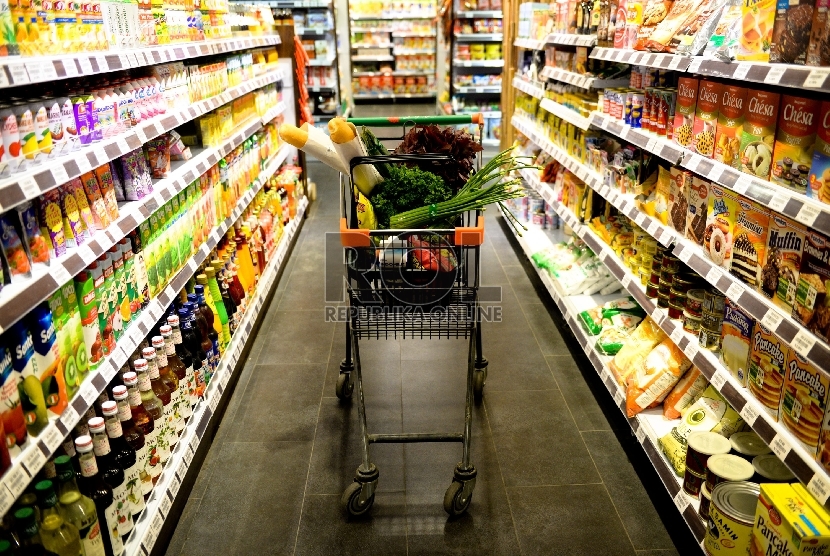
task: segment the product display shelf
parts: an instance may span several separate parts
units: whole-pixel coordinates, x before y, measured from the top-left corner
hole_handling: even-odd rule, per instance
[[[135,522],[134,530],[125,544],[124,556],[141,556],[150,555],[179,490],[210,421],[217,418],[216,409],[225,392],[228,381],[237,368],[243,349],[249,338],[250,333],[285,259],[288,249],[302,222],[308,202],[304,197],[298,204],[297,213],[284,230],[277,249],[264,270],[256,289],[255,297],[249,301],[248,308],[236,334],[223,355],[218,367],[203,397],[193,409],[193,414],[189,421],[158,480],[142,514]],[[205,440],[210,443],[212,437]],[[170,519],[178,519],[177,515]]]
[[[591,47],[595,45],[597,41],[596,35],[586,35],[562,33],[551,33],[544,40],[540,41],[543,44],[566,45]]]
[[[454,92],[461,94],[492,94],[501,92],[501,85],[481,86],[465,86],[453,85]]]
[[[664,137],[655,135],[641,129],[636,129],[616,120],[605,114],[594,112],[591,116],[591,124],[617,136],[664,159],[673,164],[680,164],[686,150]]]
[[[358,77],[363,76],[368,77],[388,75],[397,76],[419,76],[432,75],[433,72],[418,70],[395,70],[387,72],[352,72],[352,76]]]
[[[521,48],[532,50],[542,50],[545,46],[545,41],[538,40],[526,38],[518,38],[514,40],[514,46]]]
[[[308,61],[307,66],[323,66],[327,67],[332,65],[336,58],[334,57],[328,57],[330,58],[318,59],[312,59]]]
[[[545,98],[541,100],[540,106],[545,110],[557,116],[583,130],[587,131],[591,124],[591,120],[581,115],[575,111],[552,100],[552,99]]]
[[[272,8],[326,8],[331,6],[331,0],[267,0],[263,3]],[[258,4],[261,0],[256,0]]]
[[[428,49],[424,48],[420,49],[414,49],[398,48],[393,50],[393,55],[396,56],[417,55],[420,54],[435,54],[435,49]]]
[[[726,63],[714,60],[706,60],[701,57],[695,57],[686,70],[690,73],[707,76],[727,78],[743,81],[773,85],[816,90],[830,93],[830,82],[827,78],[830,74],[830,67],[824,67],[818,68],[801,65],[755,62],[738,62]]]
[[[55,452],[80,418],[94,402],[140,343],[180,290],[255,196],[261,186],[255,189],[249,189],[238,202],[233,214],[215,228],[208,239],[177,274],[170,281],[166,289],[149,303],[138,318],[130,324],[119,341],[114,352],[106,357],[96,370],[90,372],[81,385],[79,390],[61,416],[53,419],[37,437],[29,437],[19,453],[12,461],[12,465],[0,479],[0,516],[4,515],[46,462]],[[262,173],[263,179],[276,171],[291,151],[290,146],[284,145]]]
[[[378,44],[366,44],[354,43],[350,46],[354,49],[387,49],[395,47],[392,43]]]
[[[99,166],[141,147],[146,142],[254,90],[283,79],[283,72],[275,70],[229,89],[219,95],[194,103],[187,107],[154,117],[117,136],[82,148],[61,158],[47,162],[0,180],[0,211],[4,211],[35,198],[52,189]]]
[[[13,56],[0,59],[0,88],[16,86],[105,73],[174,61],[187,60],[197,57],[244,50],[259,47],[280,44],[280,38],[276,34],[267,36],[221,39],[179,44],[119,50],[118,53],[107,51],[51,56],[25,57]]]
[[[504,60],[463,60],[453,59],[453,65],[459,67],[484,67],[495,68],[504,66]]]
[[[404,14],[398,14],[394,15],[350,15],[351,21],[380,20],[388,20],[392,21],[403,20],[411,20],[415,19],[419,20],[430,19],[434,19],[437,14],[414,14],[410,15]]]
[[[431,93],[382,93],[378,94],[364,93],[354,94],[352,98],[359,100],[375,99],[379,100],[394,99],[411,99],[434,98],[437,94],[433,92]]]
[[[517,89],[539,99],[545,98],[545,91],[542,83],[532,83],[515,76],[512,82],[513,86]]]
[[[193,149],[194,157],[187,161],[172,162],[170,176],[153,182],[153,193],[138,201],[119,203],[119,218],[104,230],[99,230],[82,246],[68,250],[66,254],[33,271],[31,277],[19,283],[5,286],[0,294],[0,331],[6,330],[54,292],[150,217],[156,210],[198,178],[223,157],[277,116],[285,109],[285,105],[281,103],[262,118],[251,119],[238,126],[236,132],[219,146],[205,149]]]
[[[539,72],[539,77],[547,79],[551,79],[568,83],[587,90],[593,89],[611,88],[625,86],[629,83],[630,79],[600,79],[549,66],[547,66]]]
[[[408,38],[406,37],[427,38],[432,38],[437,37],[437,34],[433,32],[431,33],[413,32],[403,31],[393,31],[390,29],[386,31],[391,31],[392,36],[395,37]]]
[[[642,66],[681,71],[685,71],[692,61],[692,57],[670,54],[652,53],[603,47],[593,48],[588,57],[596,59]]]
[[[394,61],[395,57],[391,55],[356,55],[351,57],[351,60],[355,62],[367,62]],[[329,64],[317,64],[320,65],[331,65]]]
[[[699,500],[687,496],[682,487],[682,478],[678,477],[659,447],[658,439],[669,433],[678,422],[665,420],[659,407],[642,412],[634,418],[627,418],[632,431],[654,467],[669,494],[698,542],[702,542],[707,528],[698,515]],[[626,415],[625,392],[614,378],[607,365],[611,358],[600,353],[595,346],[595,339],[588,335],[580,323],[579,312],[590,309],[608,300],[620,298],[620,293],[604,296],[566,295],[559,283],[545,270],[539,268],[530,260],[585,354],[591,362],[618,408]],[[539,182],[538,175],[531,171],[523,171],[522,175],[528,185],[548,201],[560,217],[566,223],[588,243],[588,237],[593,234],[586,226],[581,225],[571,211],[553,198],[550,186]],[[551,245],[551,240],[543,231],[531,229],[521,237],[515,236],[527,257]],[[601,241],[594,236],[593,244]],[[599,255],[608,251],[594,251]]]
[[[457,33],[454,35],[457,42],[503,42],[503,34],[499,33],[473,33],[465,34]]]
[[[470,19],[474,18],[495,19],[503,19],[503,14],[501,10],[460,10],[455,12],[454,16],[457,18],[463,18]]]
[[[332,28],[303,28],[295,26],[295,34],[303,36],[323,36],[327,33],[335,30]]]
[[[588,244],[641,305],[694,363],[731,405],[773,450],[776,454],[819,501],[827,507],[830,496],[830,475],[814,460],[814,455],[802,447],[793,434],[767,414],[759,401],[740,384],[710,350],[699,349],[697,337],[684,331],[680,322],[668,318],[664,309],[654,306],[654,301],[647,297],[634,276],[603,243],[586,239]],[[824,373],[830,372],[830,350],[825,343],[819,340],[754,292],[750,291],[708,260],[697,245],[678,240],[677,234],[661,223],[638,210],[632,200],[607,189],[597,174],[554,146],[542,136],[528,120],[514,115],[514,126],[580,177],[587,184],[607,199],[665,246],[675,243],[674,254],[745,310],[800,354],[809,359]]]

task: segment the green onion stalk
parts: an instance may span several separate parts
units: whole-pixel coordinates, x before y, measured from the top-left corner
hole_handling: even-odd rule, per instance
[[[538,169],[538,167],[530,164],[526,164],[521,160],[528,160],[533,157],[511,156],[512,147],[495,156],[479,171],[473,175],[455,197],[450,200],[418,208],[395,215],[390,218],[390,229],[410,229],[430,226],[452,220],[464,212],[483,209],[490,204],[498,204],[514,229],[519,233],[516,224],[527,230],[502,203],[508,199],[524,197],[525,195],[522,189],[518,187],[522,182],[521,178],[509,178],[508,176],[516,171],[524,169]]]

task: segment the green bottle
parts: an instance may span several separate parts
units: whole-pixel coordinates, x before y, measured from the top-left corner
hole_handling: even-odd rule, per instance
[[[83,553],[78,529],[73,525],[65,521],[58,508],[58,501],[53,484],[50,480],[39,481],[35,486],[41,511],[40,526],[41,541],[46,549],[62,556],[77,556]]]
[[[55,459],[55,466],[58,484],[58,499],[60,503],[60,512],[64,519],[78,530],[81,543],[85,556],[105,556],[105,551],[96,509],[94,501],[83,495],[79,491],[71,458],[65,454]]]
[[[228,321],[228,315],[225,309],[221,294],[215,274],[215,269],[211,266],[205,267],[205,274],[207,278],[207,284],[209,288],[214,307],[214,312],[218,315],[222,331],[220,344],[223,351],[230,341],[230,331]]]

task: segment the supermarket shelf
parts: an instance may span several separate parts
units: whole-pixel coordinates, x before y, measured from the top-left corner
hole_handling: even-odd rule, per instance
[[[331,28],[319,29],[321,28],[305,28],[295,27],[295,34],[305,36],[321,36],[334,30]]]
[[[291,150],[285,145],[261,174],[262,179],[242,196],[232,214],[214,229],[207,240],[188,262],[170,281],[166,289],[150,303],[125,331],[118,343],[116,350],[85,378],[78,392],[60,417],[52,420],[37,438],[29,438],[0,481],[0,515],[4,515],[46,462],[55,452],[65,438],[119,370],[161,316],[180,290],[193,275],[200,264],[206,259],[210,252],[252,201],[267,177],[274,174]],[[197,407],[202,413],[206,404],[203,399]],[[190,421],[196,423],[198,417]],[[219,377],[219,382],[226,379]]]
[[[482,139],[482,146],[499,147],[501,143],[499,139],[485,138],[486,139]]]
[[[325,8],[331,6],[331,0],[267,0],[264,3],[270,7],[281,8]],[[257,0],[258,4],[261,0]]]
[[[590,128],[591,122],[590,118],[583,117],[579,113],[548,98],[545,98],[541,100],[540,106],[545,110],[585,131],[586,131]]]
[[[641,445],[675,504],[698,542],[704,539],[706,528],[698,513],[699,501],[688,497],[682,489],[682,479],[675,474],[671,465],[664,456],[657,440],[670,431],[676,422],[665,421],[660,408],[645,411],[630,420],[626,415],[625,393],[608,369],[607,364],[611,359],[596,351],[595,340],[587,334],[579,323],[579,313],[618,295],[606,296],[568,296],[556,280],[546,271],[535,266],[531,261],[538,274],[572,331],[577,341],[597,372],[616,405],[627,419],[636,438]],[[580,225],[571,211],[553,198],[553,193],[548,184],[542,184],[532,172],[523,172],[523,176],[530,187],[538,191],[570,227],[592,233],[588,228]],[[542,231],[531,230],[522,237],[515,237],[528,258],[552,242]],[[583,302],[580,298],[589,298]]]
[[[435,48],[424,48],[420,49],[397,49],[393,50],[393,55],[398,56],[408,55],[429,54],[434,55],[436,52]]]
[[[357,55],[351,57],[351,60],[355,62],[371,62],[394,61],[394,56],[388,55],[379,56],[369,55]],[[317,65],[323,65],[322,63]],[[329,63],[325,65],[330,65]]]
[[[145,510],[136,521],[134,529],[125,545],[125,556],[150,555],[187,472],[194,455],[203,439],[204,432],[212,420],[221,418],[216,411],[220,399],[226,395],[226,387],[231,376],[237,369],[241,354],[256,320],[285,261],[286,254],[301,225],[308,202],[304,197],[298,204],[296,216],[285,229],[276,252],[264,270],[253,299],[249,302],[248,309],[238,329],[245,331],[235,335],[228,347],[204,396],[194,408],[192,417],[175,447],[146,504]],[[206,443],[213,438],[205,438]]]
[[[261,117],[261,121],[263,125],[268,123],[281,114],[286,110],[286,105],[281,101],[271,108]]]
[[[352,77],[357,77],[390,76],[421,76],[434,75],[434,72],[419,70],[394,70],[389,72],[352,72]]]
[[[589,57],[591,58],[628,64],[681,71],[685,71],[691,62],[692,58],[684,56],[669,54],[652,53],[637,51],[600,47],[592,50]]]
[[[413,14],[409,15],[350,15],[350,21],[377,20],[409,20],[434,19],[437,14]]]
[[[374,44],[357,44],[353,43],[351,46],[352,49],[366,49],[371,48],[382,49],[386,49],[393,48],[394,44],[390,43],[373,45]]]
[[[596,35],[585,35],[561,33],[551,33],[541,43],[546,44],[569,45],[591,47],[595,45],[597,40]]]
[[[307,86],[306,89],[309,92],[327,92],[334,91],[336,90],[336,86],[331,85],[333,86]]]
[[[545,98],[545,92],[542,84],[535,84],[516,77],[514,77],[512,84],[517,89],[539,99]]]
[[[429,98],[434,98],[437,94],[434,92],[430,93],[388,93],[378,94],[362,93],[354,94],[353,97],[356,100],[376,99],[379,100],[404,98],[408,99]]]
[[[797,88],[820,90],[826,92],[830,91],[830,82],[827,78],[830,74],[830,67],[814,68],[801,65],[763,63],[759,62],[742,62],[726,63],[714,60],[705,60],[701,57],[695,57],[686,70],[690,73],[709,76],[728,78],[744,81]]]
[[[599,79],[588,75],[584,75],[548,66],[539,71],[539,77],[547,79],[551,79],[566,82],[585,89],[598,88],[610,88],[624,86],[629,83],[630,79]]]
[[[605,114],[594,112],[591,116],[592,125],[603,129],[674,164],[679,164],[684,155],[685,149],[663,137],[655,135],[641,129],[636,129],[616,120]]]
[[[394,31],[394,29],[389,27],[378,27],[370,28],[354,27],[350,30],[352,35],[360,33],[390,33]]]
[[[122,203],[119,209],[120,218],[104,230],[100,230],[81,247],[68,249],[66,254],[33,271],[32,277],[20,283],[7,285],[0,295],[0,331],[6,330],[112,246],[149,218],[151,214],[203,174],[226,154],[234,149],[268,122],[285,110],[285,105],[281,103],[262,118],[250,120],[237,128],[237,132],[218,147],[198,150],[193,148],[194,156],[188,161],[174,163],[169,177],[153,182],[153,193],[138,201]]]
[[[488,34],[482,33],[474,33],[470,34],[455,34],[455,39],[459,42],[503,42],[503,34],[499,33]]]
[[[487,67],[496,68],[504,66],[504,60],[463,60],[453,59],[453,65],[457,67]]]
[[[459,94],[500,94],[503,88],[499,85],[489,86],[458,86],[454,85],[453,88],[454,93]]]
[[[80,175],[136,149],[148,141],[254,90],[283,79],[282,71],[273,71],[231,88],[219,95],[194,103],[188,107],[157,116],[116,137],[90,145],[46,164],[42,164],[0,180],[0,212],[5,211],[42,194]],[[0,328],[4,320],[0,318]]]
[[[332,65],[335,60],[335,57],[329,57],[331,58],[319,59],[310,59],[307,64],[309,66],[325,66],[327,67]]]
[[[429,38],[433,38],[437,36],[435,32],[427,33],[418,32],[396,31],[392,31],[392,37],[406,37]]]
[[[539,50],[543,49],[545,45],[544,41],[526,38],[518,38],[514,40],[514,46],[521,48],[533,50]]]
[[[21,57],[16,56],[4,58],[0,62],[0,88],[4,88],[69,78],[99,74],[179,60],[188,60],[195,57],[212,55],[264,46],[280,44],[280,38],[276,35],[269,36],[214,40],[176,45],[147,47],[136,49],[122,50],[117,53],[106,51],[95,53],[76,54],[55,56]]]
[[[453,15],[457,18],[462,18],[469,19],[476,18],[499,19],[503,18],[503,14],[501,10],[468,10],[466,11],[458,11]]]

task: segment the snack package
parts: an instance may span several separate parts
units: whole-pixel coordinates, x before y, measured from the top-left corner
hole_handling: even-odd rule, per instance
[[[637,323],[645,316],[645,312],[630,295],[616,300],[609,301],[592,309],[579,313],[580,321],[584,329],[591,335],[599,334],[603,330],[605,326],[621,326],[633,329],[636,324],[630,325],[631,321],[626,319],[627,316],[633,316],[638,318]],[[623,318],[614,318],[619,316]]]
[[[769,62],[805,65],[812,26],[816,0],[778,0],[776,8],[769,54]]]
[[[707,213],[712,184],[708,181],[695,175],[692,177],[692,181],[689,192],[689,201],[687,218],[686,223],[686,237],[697,244],[704,245],[704,238],[707,232]]]
[[[713,263],[727,270],[730,269],[733,254],[734,232],[739,210],[738,195],[731,191],[724,188],[717,184],[710,184],[710,194],[707,206],[707,221],[703,239],[703,245],[704,251]]]
[[[670,170],[661,165],[658,170],[658,178],[656,182],[654,193],[655,199],[655,205],[654,203],[655,213],[653,216],[657,218],[663,225],[667,225],[669,220],[669,211],[672,183],[672,176]]]
[[[721,359],[726,367],[742,386],[746,386],[747,380],[748,363],[751,339],[755,321],[738,305],[727,297],[725,301],[725,309],[722,330],[722,340]]]
[[[625,42],[624,48],[629,49],[633,49],[637,42],[638,31],[643,23],[644,8],[644,4],[642,0],[626,0]]]
[[[696,366],[692,365],[686,372],[663,401],[663,415],[665,419],[670,420],[679,419],[688,407],[695,403],[708,384],[706,377],[700,371]]]
[[[702,79],[699,83],[697,100],[692,131],[692,138],[689,149],[707,158],[712,158],[714,153],[716,129],[721,100],[724,87],[721,83],[707,79]]]
[[[805,241],[792,315],[794,319],[821,338],[827,340],[830,335],[830,306],[828,306],[827,289],[830,282],[830,242],[823,235],[813,231],[809,231],[805,236]]]
[[[744,421],[740,416],[728,403],[714,387],[710,385],[703,392],[696,402],[687,408],[680,423],[667,434],[659,439],[660,446],[678,476],[684,476],[687,445],[687,439],[692,432],[715,432],[727,438],[744,427]]]
[[[18,283],[30,277],[32,263],[26,246],[22,240],[22,226],[17,212],[13,210],[0,215],[0,246],[3,252],[4,258],[8,265],[10,284]]]
[[[671,9],[664,19],[651,34],[645,46],[653,52],[670,52],[669,44],[674,35],[680,30],[685,21],[692,15],[702,12],[714,0],[676,0]]]
[[[629,376],[642,365],[642,363],[654,347],[665,339],[666,335],[651,318],[647,317],[640,324],[631,335],[623,347],[609,364],[609,367],[620,384],[625,385]]]
[[[89,172],[82,175],[80,179],[85,191],[97,229],[105,229],[111,224],[111,220],[103,199],[98,182],[98,180],[94,172]]]
[[[819,122],[817,116],[820,112],[822,103],[815,99],[786,94],[781,96],[778,122],[775,137],[771,175],[772,182],[803,194],[807,193],[817,129]]]
[[[107,213],[111,222],[117,220],[119,215],[116,196],[115,195],[114,184],[109,164],[105,164],[95,169],[95,173]]]
[[[789,354],[789,347],[774,334],[758,321],[753,330],[748,365],[747,385],[751,393],[762,405],[767,413],[777,421],[778,419],[781,396],[786,370],[786,364]]]
[[[777,0],[743,0],[742,9],[742,32],[740,36],[737,60],[769,62],[770,57],[770,46],[772,42]]]
[[[828,400],[828,387],[830,387],[830,378],[817,369],[800,355],[792,348],[788,353],[787,363],[785,373],[780,412],[781,421],[786,427],[810,453],[814,453],[817,447],[820,429],[822,425]]]
[[[116,200],[120,202],[126,201],[124,190],[123,181],[118,170],[118,166],[114,161],[110,161],[112,162],[108,163],[110,170],[110,174],[112,178],[115,192]]]
[[[804,225],[778,213],[770,212],[766,262],[762,269],[759,290],[765,295],[773,300],[774,304],[791,314],[796,294],[803,251],[807,230]]]
[[[699,79],[690,77],[680,77],[678,81],[677,96],[674,120],[673,125],[673,138],[674,142],[683,147],[691,147],[693,140],[693,127],[699,87]],[[676,7],[680,2],[675,2]]]
[[[691,362],[670,338],[666,338],[651,351],[645,358],[641,366],[629,377],[627,385],[626,407],[627,417],[632,418],[645,409],[658,405],[671,391],[674,386],[691,366]]]
[[[747,88],[725,83],[722,87],[722,92],[717,121],[715,140],[714,159],[735,168],[740,170],[740,140],[746,106]]]
[[[741,171],[768,181],[772,165],[773,149],[780,97],[779,93],[771,93],[763,90],[749,89],[747,96],[747,107],[741,132],[740,157]]]
[[[31,258],[34,265],[40,264],[44,264],[48,265],[50,261],[50,250],[47,242],[43,235],[39,226],[34,204],[30,201],[18,207],[17,210],[19,214],[25,241]]]
[[[149,141],[145,144],[146,154],[150,169],[152,178],[157,179],[165,178],[169,175],[170,167],[170,156],[169,139],[167,135],[162,135]]]
[[[361,193],[354,187],[354,191],[356,195],[355,202],[359,229],[367,229],[369,230],[378,229],[378,225],[371,202]]]
[[[632,328],[612,326],[604,328],[599,334],[595,343],[596,349],[601,353],[607,356],[612,356],[617,354],[622,348],[628,340],[632,332]]]
[[[721,13],[702,54],[708,59],[717,59],[728,62],[734,59],[737,52],[739,35],[741,31],[742,13],[742,0],[728,0],[727,4]]]
[[[810,36],[806,58],[806,65],[811,66],[826,66],[830,65],[830,16],[830,0],[816,0],[816,4],[812,20]]]
[[[671,178],[669,196],[668,223],[671,227],[682,234],[685,234],[686,226],[686,221],[689,208],[689,198],[693,174],[673,165],[670,170]]]
[[[824,203],[830,204],[830,101],[823,101],[817,115],[818,119],[818,124],[816,128],[816,139],[810,168],[808,196],[815,198]]]
[[[731,274],[754,289],[758,288],[762,280],[762,270],[766,264],[766,258],[768,254],[766,249],[770,218],[770,214],[766,207],[753,201],[740,197],[738,197],[738,212],[734,229],[734,238],[730,270]]]
[[[673,0],[649,0],[646,4],[642,23],[637,32],[637,39],[634,48],[637,50],[646,50],[647,41],[654,30],[666,17],[672,8]]]
[[[706,47],[709,38],[720,21],[721,15],[726,8],[727,0],[715,0],[704,5],[703,9],[689,16],[672,38],[669,44],[669,49],[677,55],[692,56],[700,55]]]
[[[39,205],[38,215],[42,234],[46,241],[52,258],[57,258],[66,253],[66,243],[63,228],[63,217],[60,200],[60,194],[57,189],[53,189],[43,194],[38,201]]]

